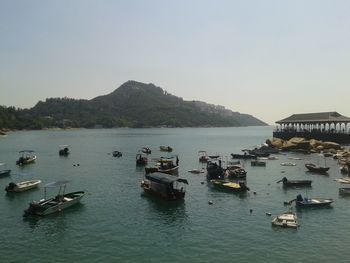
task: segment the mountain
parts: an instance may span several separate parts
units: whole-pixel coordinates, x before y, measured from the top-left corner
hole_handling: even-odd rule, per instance
[[[187,101],[168,93],[163,89],[152,84],[147,84],[134,81],[128,81],[111,93],[94,98],[90,100],[79,100],[67,98],[49,98],[44,101],[39,101],[33,108],[24,110],[4,107],[0,108],[0,127],[6,128],[25,129],[39,129],[47,127],[84,127],[88,128],[97,127],[157,127],[161,126],[172,127],[218,127],[241,126],[259,126],[267,124],[250,115],[230,111],[222,106],[218,106],[198,101]]]

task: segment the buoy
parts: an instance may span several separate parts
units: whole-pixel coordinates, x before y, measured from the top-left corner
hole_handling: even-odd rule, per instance
[[[272,185],[270,184],[269,182],[268,186]]]
[[[285,173],[285,171],[281,171],[281,173]]]
[[[79,162],[77,165],[78,166],[80,166]]]
[[[257,194],[255,190],[253,193],[255,196]]]
[[[268,216],[271,216],[271,213],[270,212],[266,212],[267,217]]]
[[[201,182],[201,184],[204,184],[204,182]]]
[[[254,212],[253,211],[253,209],[250,209],[250,213]]]
[[[213,201],[209,200],[211,201],[208,201],[208,204],[211,205],[213,204]]]

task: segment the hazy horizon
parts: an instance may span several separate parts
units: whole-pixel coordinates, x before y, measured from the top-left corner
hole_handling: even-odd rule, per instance
[[[221,105],[231,110],[252,115],[270,124],[295,113],[336,111],[350,117],[350,109],[346,106],[350,81],[347,70],[350,66],[350,37],[348,33],[350,18],[347,13],[350,3],[346,1],[181,1],[74,1],[15,1],[0,1],[0,86],[0,105],[28,108],[49,97],[68,97],[78,99],[89,99],[112,92],[126,81],[131,80],[147,83],[152,83],[185,100],[199,100],[212,104]]]

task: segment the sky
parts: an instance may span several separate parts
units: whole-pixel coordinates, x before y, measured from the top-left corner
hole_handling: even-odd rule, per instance
[[[349,97],[350,93],[350,1],[296,0],[243,0],[239,1],[171,0],[66,0],[54,1],[0,0],[0,105],[28,108],[49,97],[68,97],[80,99],[89,99],[111,92],[128,80],[152,83],[185,100],[199,100],[214,104],[222,105],[231,110],[250,114],[270,124],[296,113],[336,111],[350,117]]]

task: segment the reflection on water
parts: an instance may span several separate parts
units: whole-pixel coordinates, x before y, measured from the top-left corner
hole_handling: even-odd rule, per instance
[[[40,216],[34,215],[23,216],[23,222],[26,222],[33,231],[40,229],[44,229],[44,232],[49,236],[57,234],[57,232],[64,232],[66,228],[66,221],[75,216],[77,216],[73,214],[82,213],[85,207],[82,203],[78,203],[73,206],[69,207],[65,209],[60,212],[55,213],[44,216]]]
[[[152,213],[156,213],[158,218],[163,219],[165,224],[171,224],[175,222],[175,221],[179,221],[183,223],[182,221],[186,221],[188,217],[186,213],[185,200],[168,201],[161,199],[155,197],[144,193],[142,193],[141,196],[146,202],[144,203],[148,204],[149,211]]]

